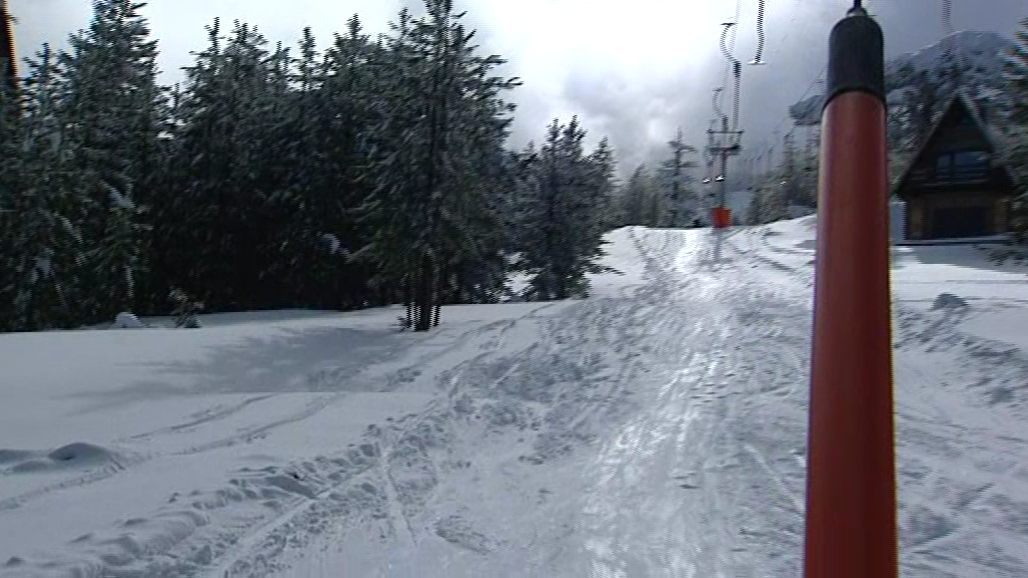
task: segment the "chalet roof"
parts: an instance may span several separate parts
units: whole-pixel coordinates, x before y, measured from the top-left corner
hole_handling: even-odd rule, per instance
[[[898,180],[893,192],[896,193],[904,188],[911,173],[921,162],[928,148],[936,139],[939,132],[944,129],[944,124],[956,108],[962,108],[984,137],[992,155],[993,162],[999,164],[1012,183],[1018,183],[1016,175],[1005,160],[1007,154],[1011,151],[1013,144],[1010,139],[1001,128],[988,122],[983,116],[979,105],[964,90],[958,90],[946,106],[943,112],[935,122],[924,142],[914,156]]]

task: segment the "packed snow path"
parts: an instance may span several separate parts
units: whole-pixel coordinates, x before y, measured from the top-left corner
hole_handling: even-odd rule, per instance
[[[590,576],[732,576],[797,575],[803,482],[801,462],[804,440],[805,361],[797,352],[806,350],[807,304],[794,301],[753,273],[750,262],[730,250],[735,246],[726,242],[720,260],[705,236],[665,232],[645,237],[638,243],[648,265],[650,283],[622,305],[635,324],[648,330],[632,338],[646,353],[647,372],[632,381],[640,407],[612,432],[586,470],[583,513],[578,535],[583,555],[564,568],[569,576],[575,566],[588,568]]]
[[[341,329],[336,316],[284,322],[271,339],[218,327],[191,333],[159,330],[121,333],[171,349],[231,339],[219,364],[159,363],[199,377],[191,387],[146,383],[91,396],[35,434],[18,437],[0,429],[0,576],[27,576],[282,576],[739,577],[798,576],[801,553],[811,272],[811,219],[731,233],[715,251],[711,232],[622,229],[612,234],[609,263],[626,274],[597,276],[595,295],[584,301],[447,308],[444,325],[431,334],[401,334],[385,329],[398,310],[348,314]],[[918,303],[921,288],[932,296],[959,279],[927,279],[928,266],[898,259],[896,353],[904,577],[1001,577],[1022,575],[1028,561],[1028,443],[1023,436],[1027,362],[1021,347],[968,334],[969,314],[960,310],[932,311]],[[996,275],[978,309],[1022,315],[1028,292],[998,295],[1015,278]],[[0,344],[32,348],[55,336],[31,335]],[[44,414],[24,400],[25,425]],[[43,367],[16,376],[27,383]],[[49,454],[38,446],[66,446]]]

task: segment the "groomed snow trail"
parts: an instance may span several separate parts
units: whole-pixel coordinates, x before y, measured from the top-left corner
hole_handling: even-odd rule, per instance
[[[803,473],[805,370],[810,305],[764,283],[751,269],[752,261],[739,254],[713,263],[710,232],[632,230],[630,242],[645,265],[646,283],[608,291],[544,317],[517,320],[483,347],[483,354],[455,368],[444,380],[448,395],[430,410],[375,433],[383,449],[382,466],[373,484],[382,489],[381,518],[369,524],[345,524],[313,543],[269,561],[258,546],[212,575],[244,576],[263,571],[277,576],[469,576],[724,577],[796,575],[800,541]]]
[[[797,576],[803,484],[801,461],[805,440],[803,405],[806,393],[806,360],[796,354],[807,350],[808,309],[801,303],[791,302],[755,277],[748,260],[728,254],[730,239],[724,240],[721,252],[711,248],[717,238],[697,232],[658,231],[645,238],[661,247],[639,246],[648,263],[652,282],[635,297],[650,308],[647,324],[652,328],[655,379],[635,384],[646,402],[603,446],[586,479],[596,480],[585,488],[586,515],[580,530],[591,558],[590,577],[664,576],[701,577]]]

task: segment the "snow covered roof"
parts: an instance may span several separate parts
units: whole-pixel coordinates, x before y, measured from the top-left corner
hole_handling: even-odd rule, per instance
[[[895,194],[904,188],[914,168],[918,166],[926,153],[927,148],[935,141],[936,137],[956,108],[962,108],[983,136],[994,157],[994,162],[998,164],[1013,184],[1018,182],[1017,176],[1006,161],[1006,156],[1013,146],[1011,140],[1004,131],[983,114],[983,110],[978,103],[967,91],[960,89],[950,100],[943,112],[935,122],[929,132],[929,136],[917,151],[897,182],[893,192]]]

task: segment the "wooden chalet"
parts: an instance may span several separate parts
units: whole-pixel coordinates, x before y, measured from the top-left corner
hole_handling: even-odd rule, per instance
[[[1015,178],[1012,171],[1002,161],[1006,146],[1002,134],[991,126],[979,106],[967,95],[959,93],[949,103],[927,139],[897,183],[893,193],[905,202],[904,238],[913,241],[924,240],[989,237],[1010,233],[1011,228],[1011,203],[1015,187]]]

